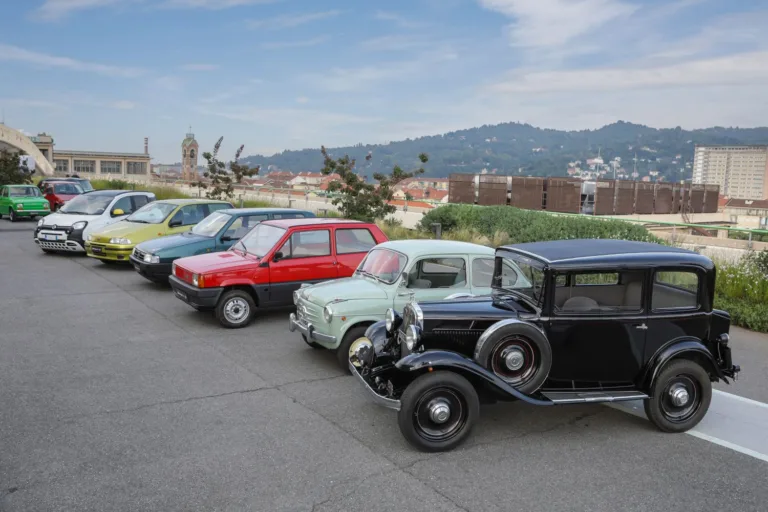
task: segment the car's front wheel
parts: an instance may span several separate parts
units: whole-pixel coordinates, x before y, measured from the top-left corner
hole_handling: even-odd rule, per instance
[[[240,290],[230,290],[222,295],[215,310],[216,317],[222,326],[233,329],[244,327],[250,323],[255,313],[256,307],[255,301],[247,292]]]
[[[447,371],[437,371],[424,374],[412,382],[406,389],[401,398],[401,408],[398,414],[398,422],[401,433],[409,443],[421,450],[429,452],[449,451],[460,445],[468,436],[479,414],[479,401],[477,393],[471,383],[461,375]]]
[[[685,359],[673,360],[662,370],[657,379],[651,396],[644,404],[646,415],[661,431],[675,433],[684,432],[693,428],[699,423],[706,413],[710,405],[712,394],[712,385],[707,371],[694,361]]]
[[[12,209],[9,209],[9,220],[12,222],[16,222],[20,219],[19,218],[14,209],[10,208]]]
[[[355,342],[356,341],[364,336],[367,329],[367,326],[351,327],[345,334],[337,350],[337,360],[340,367],[345,373],[349,373],[349,359],[351,355],[350,352]]]

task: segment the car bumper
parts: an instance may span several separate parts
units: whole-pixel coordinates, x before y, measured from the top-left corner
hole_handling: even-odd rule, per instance
[[[172,262],[148,263],[138,260],[132,255],[128,258],[138,273],[144,277],[151,279],[166,279],[172,274]]]
[[[375,403],[383,407],[399,411],[401,407],[401,403],[400,400],[389,398],[377,392],[369,382],[368,378],[361,373],[361,370],[350,361],[349,362],[349,369],[351,373],[366,391],[368,395],[373,401]]]
[[[85,242],[85,249],[87,256],[95,258],[105,260],[115,261],[129,263],[129,258],[133,250],[133,246],[121,246],[109,244],[96,244],[88,242]]]
[[[48,215],[51,211],[47,209],[41,210],[20,210],[14,209],[15,214],[20,217],[43,216]]]
[[[82,236],[82,230],[69,233],[58,230],[42,229],[38,228],[35,232],[34,236],[34,240],[42,249],[49,250],[71,252],[85,252],[84,242]]]
[[[195,308],[215,308],[223,291],[223,288],[199,288],[183,281],[174,275],[170,275],[168,279],[176,297]]]
[[[298,331],[305,336],[308,340],[330,345],[335,345],[337,338],[334,336],[317,332],[314,326],[310,323],[298,318],[295,313],[291,313],[289,317],[289,331],[293,332]]]

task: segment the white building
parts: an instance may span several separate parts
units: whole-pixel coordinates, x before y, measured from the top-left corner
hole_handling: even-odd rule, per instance
[[[693,169],[693,183],[719,185],[722,194],[728,197],[755,200],[768,199],[768,145],[736,146],[719,146],[697,145],[695,151]]]

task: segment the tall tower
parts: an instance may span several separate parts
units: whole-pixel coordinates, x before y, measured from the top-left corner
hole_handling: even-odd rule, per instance
[[[190,127],[189,131],[182,143],[182,179],[188,181],[197,181],[198,179],[197,169],[199,144],[195,139]]]

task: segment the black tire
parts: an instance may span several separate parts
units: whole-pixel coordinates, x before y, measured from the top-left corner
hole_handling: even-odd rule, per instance
[[[643,403],[647,417],[661,431],[671,433],[685,432],[696,426],[706,414],[711,403],[712,391],[712,384],[708,373],[701,365],[694,361],[686,359],[676,359],[666,365],[656,379],[650,398]],[[682,405],[674,402],[673,391],[682,389],[686,392],[688,401]]]
[[[18,217],[12,207],[9,210],[9,219],[10,221],[15,223],[16,222],[19,220],[19,217]]]
[[[337,360],[340,367],[345,373],[349,373],[349,352],[352,345],[356,340],[364,336],[368,326],[357,326],[349,329],[345,334],[336,352]]]
[[[545,335],[534,326],[526,323],[514,323],[500,328],[492,333],[484,342],[476,354],[476,361],[481,365],[521,392],[527,394],[534,392],[542,386],[548,377],[552,363],[552,352],[551,347]],[[511,359],[520,364],[519,368],[510,365]]]
[[[430,452],[450,451],[466,440],[479,414],[479,399],[476,391],[469,381],[459,374],[447,371],[437,371],[424,374],[413,381],[406,389],[401,398],[401,408],[398,414],[398,424],[402,434],[411,445],[423,451]],[[449,417],[442,423],[435,423],[430,414],[430,408],[441,401],[449,406]]]
[[[252,320],[256,310],[256,305],[251,295],[242,290],[231,290],[224,293],[221,297],[215,309],[215,313],[216,317],[222,326],[232,329],[241,328],[247,326]]]
[[[305,343],[309,346],[314,349],[323,349],[324,347],[314,342],[309,341],[305,334],[304,336],[304,334],[301,335]]]

